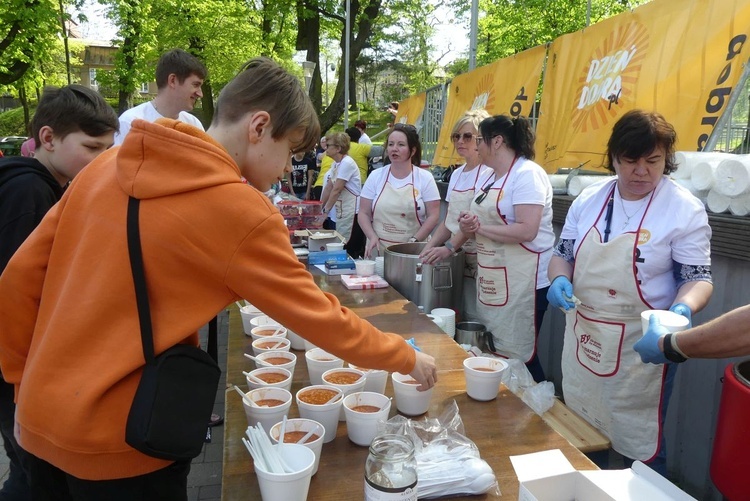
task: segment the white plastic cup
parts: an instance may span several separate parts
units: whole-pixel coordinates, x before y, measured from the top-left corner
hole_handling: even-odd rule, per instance
[[[466,390],[469,397],[475,400],[482,401],[489,401],[495,399],[499,392],[499,388],[504,372],[508,366],[507,362],[499,359],[484,357],[470,357],[463,360],[464,373],[466,382]]]
[[[287,329],[279,324],[277,325],[266,325],[255,327],[251,329],[250,334],[253,340],[262,339],[266,339],[270,337],[287,337]]]
[[[264,374],[280,374],[286,377],[285,379],[278,382],[272,382],[261,384],[258,383],[246,376],[248,391],[259,388],[270,387],[278,387],[290,391],[292,382],[292,373],[286,369],[271,367],[265,367],[250,371],[250,374],[258,378]]]
[[[260,354],[269,351],[289,351],[291,343],[288,338],[274,336],[274,337],[256,339],[252,343],[252,347],[254,354],[256,357]]]
[[[293,469],[293,473],[270,473],[261,468],[259,464],[254,465],[262,501],[306,501],[315,461],[315,455],[313,451],[301,444],[283,444],[278,450],[285,463]]]
[[[268,433],[272,426],[283,419],[290,409],[292,401],[292,396],[290,392],[281,388],[267,387],[251,390],[246,393],[247,398],[254,402],[259,402],[265,400],[280,400],[283,404],[269,407],[265,406],[249,405],[243,398],[243,405],[249,426],[256,426],[259,421],[263,426],[264,430]]]
[[[445,332],[445,319],[441,317],[431,314],[427,314],[427,317],[434,323],[444,332]]]
[[[662,326],[666,328],[670,332],[675,333],[687,329],[689,322],[688,318],[668,310],[646,310],[641,313],[642,329],[644,335],[648,329],[650,317],[653,314],[657,316]]]
[[[261,315],[250,320],[250,322],[253,327],[268,326],[272,326],[275,328],[281,325],[279,322],[266,315]],[[285,326],[286,330],[286,336],[291,342],[291,349],[297,350],[301,350],[305,349],[304,340],[303,338]]]
[[[455,335],[455,328],[456,324],[455,319],[455,311],[449,308],[435,308],[429,313],[442,319],[445,324],[441,327],[447,334],[453,338]]]
[[[370,392],[357,392],[348,395],[344,398],[343,405],[346,417],[347,433],[350,440],[357,445],[369,447],[373,439],[378,435],[379,428],[379,421],[387,421],[391,406],[390,399],[383,394]],[[379,409],[371,412],[363,412],[354,409],[360,406],[369,406]]]
[[[261,311],[254,306],[249,304],[244,306],[239,309],[243,325],[243,330],[246,335],[250,335],[251,330],[253,326],[250,322],[252,319],[263,314]]]
[[[376,262],[372,260],[356,260],[355,263],[356,274],[359,276],[370,276],[375,274],[375,268]]]
[[[326,251],[339,251],[344,249],[344,243],[339,242],[336,242],[332,243],[327,243],[326,246]]]
[[[379,257],[375,257],[375,272],[378,276],[384,277],[384,257],[382,256],[377,256]]]
[[[301,444],[313,451],[315,455],[315,460],[312,475],[316,474],[318,470],[322,448],[325,436],[325,429],[323,425],[313,420],[302,418],[297,418],[293,419],[288,419],[285,428],[285,443],[297,443],[296,441],[292,442],[287,442],[290,433],[297,435],[302,434],[301,438],[310,431],[317,435],[316,439],[309,438],[305,443]],[[280,435],[282,423],[276,423],[270,430],[271,439],[274,443],[278,443]]]
[[[328,385],[313,385],[299,390],[296,394],[296,400],[300,416],[303,418],[314,420],[322,424],[325,429],[324,443],[328,443],[334,440],[336,436],[338,427],[340,410],[343,405],[343,391],[339,388]],[[327,402],[320,404],[305,402],[304,395],[309,392],[320,392],[321,390],[332,396]]]
[[[363,390],[365,392],[384,393],[388,378],[389,372],[384,370],[370,369],[359,367],[353,364],[349,363],[349,367],[362,371],[365,375],[366,381]]]
[[[393,386],[397,409],[400,413],[409,416],[416,416],[424,414],[429,409],[433,388],[425,391],[417,391],[419,384],[409,383],[406,381],[416,381],[412,376],[394,372],[391,376]]]
[[[318,347],[312,343],[305,338],[304,340],[303,338],[304,346],[304,350],[307,351],[308,351]]]
[[[334,386],[339,388],[343,391],[345,396],[355,392],[360,392],[364,387],[366,380],[364,373],[356,369],[350,368],[336,368],[324,372],[322,378],[324,384]],[[342,377],[354,379],[354,376],[358,376],[356,380],[351,383],[346,383],[336,382],[334,379]],[[346,418],[343,407],[340,410],[339,421],[345,421]]]
[[[320,385],[324,384],[322,377],[323,373],[331,369],[343,367],[343,360],[327,352],[320,348],[313,348],[305,353],[309,377],[311,385]]]
[[[296,355],[288,351],[282,351],[275,350],[271,351],[267,351],[255,357],[264,363],[257,362],[258,368],[269,367],[284,368],[293,374],[296,363]],[[286,359],[288,361],[282,363],[278,360],[282,358]]]
[[[287,338],[290,339],[291,345],[291,349],[300,351],[305,350],[305,340],[301,336],[297,334],[293,331],[287,328]]]
[[[250,322],[253,327],[268,326],[272,326],[277,327],[281,324],[270,317],[266,315],[262,314],[251,319]]]

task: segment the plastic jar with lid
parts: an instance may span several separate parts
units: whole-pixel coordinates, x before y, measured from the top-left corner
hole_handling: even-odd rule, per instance
[[[365,468],[365,501],[389,501],[393,500],[406,501],[417,501],[417,463],[414,455],[415,451],[413,442],[405,435],[385,434],[376,437],[370,446]]]

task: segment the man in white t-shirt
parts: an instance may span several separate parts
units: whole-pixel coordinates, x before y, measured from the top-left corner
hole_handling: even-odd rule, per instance
[[[156,69],[157,96],[153,100],[134,107],[124,112],[119,118],[120,130],[115,136],[114,145],[120,145],[129,131],[133,120],[140,119],[153,122],[160,118],[170,118],[179,120],[204,130],[202,123],[193,115],[187,112],[192,110],[197,100],[203,97],[201,87],[207,74],[207,70],[201,61],[192,55],[180,49],[173,49],[163,54],[158,61]]]

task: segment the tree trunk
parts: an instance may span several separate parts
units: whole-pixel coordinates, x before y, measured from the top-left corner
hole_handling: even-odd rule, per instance
[[[297,50],[307,50],[307,55],[306,60],[316,63],[309,92],[310,98],[317,113],[320,114],[322,103],[322,83],[320,57],[320,14],[318,10],[318,4],[317,0],[303,0],[302,3],[298,3],[297,15],[298,27],[298,33],[296,46]]]
[[[352,33],[356,33],[350,45],[350,80],[349,85],[354,84],[356,90],[356,66],[355,62],[366,45],[368,40],[372,33],[372,21],[377,18],[381,5],[381,0],[368,0],[361,15],[357,15],[360,11],[360,0],[351,0],[350,8],[353,18],[358,21],[352,25]],[[339,76],[332,100],[330,104],[320,117],[322,131],[327,131],[338,122],[344,112],[344,70],[343,65],[338,72]],[[345,26],[342,26],[340,42],[342,53],[341,61],[344,61],[345,47]],[[350,104],[352,100],[356,108],[356,93],[350,92]]]

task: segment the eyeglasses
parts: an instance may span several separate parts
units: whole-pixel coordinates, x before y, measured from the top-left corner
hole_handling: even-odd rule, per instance
[[[415,126],[411,124],[401,123],[397,123],[393,125],[393,129],[396,130],[401,130],[412,131],[416,132],[417,130]]]
[[[485,139],[481,136],[476,136],[476,143],[478,147],[482,141]],[[501,136],[500,133],[499,135],[491,136],[489,139],[491,140],[497,137]]]
[[[475,134],[466,132],[462,134],[456,133],[455,133],[451,135],[451,140],[455,143],[462,139],[463,139],[464,142],[468,142],[472,140],[475,136]]]
[[[486,184],[482,189],[482,193],[479,194],[474,201],[479,206],[488,195],[489,191],[491,190],[494,185],[496,181],[496,179],[495,178],[491,184]]]

